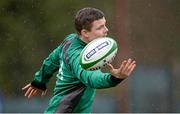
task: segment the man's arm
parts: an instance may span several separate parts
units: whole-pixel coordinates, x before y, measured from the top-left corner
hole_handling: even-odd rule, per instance
[[[42,92],[42,94],[43,96],[46,92],[46,85],[50,79],[53,75],[53,73],[57,71],[59,69],[60,61],[60,57],[59,55],[61,50],[61,46],[58,47],[44,60],[42,65],[39,71],[35,73],[35,75],[34,79],[31,83],[26,85],[26,86],[22,88],[22,90],[26,90],[25,96],[27,96],[29,98],[35,95],[37,92],[38,91]]]
[[[72,69],[75,76],[77,76],[78,79],[82,81],[81,82],[88,86],[89,86],[93,88],[99,88],[97,89],[112,87],[117,85],[118,84],[127,77],[129,76],[136,66],[135,61],[129,60],[129,62],[123,61],[120,67],[121,68],[116,69],[111,65],[110,64],[110,69],[111,73],[103,73],[99,70],[93,71],[88,71],[83,69],[80,65],[79,61],[79,56],[78,52],[73,55],[73,56],[70,60],[70,64],[73,69]],[[129,69],[131,70],[126,70]],[[121,70],[122,69],[124,70]]]

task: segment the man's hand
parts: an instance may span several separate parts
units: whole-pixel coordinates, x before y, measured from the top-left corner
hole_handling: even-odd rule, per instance
[[[136,61],[135,61],[131,59],[127,59],[129,60],[125,60],[123,61],[118,69],[115,69],[110,63],[109,66],[111,74],[117,78],[122,79],[124,79],[130,75],[136,66]]]
[[[34,96],[39,92],[41,92],[41,96],[44,96],[45,95],[47,90],[45,91],[43,91],[34,87],[30,84],[27,84],[26,86],[22,88],[22,90],[26,90],[26,91],[24,95],[25,96],[29,98],[30,98]]]

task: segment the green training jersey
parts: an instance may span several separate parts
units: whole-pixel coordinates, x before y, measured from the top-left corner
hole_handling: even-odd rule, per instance
[[[49,112],[53,113],[58,112],[90,112],[90,110],[95,94],[96,89],[100,89],[112,87],[114,87],[115,86],[123,80],[119,79],[118,79],[113,76],[109,73],[104,73],[99,70],[92,71],[88,71],[84,69],[80,66],[80,62],[79,57],[81,52],[86,45],[86,43],[81,40],[77,34],[69,34],[64,40],[44,61],[39,71],[35,73],[35,77],[31,84],[36,87],[42,90],[46,90],[46,86],[48,82],[53,75],[54,72],[58,71],[56,84],[54,90],[53,96],[50,101],[48,107],[45,112]]]

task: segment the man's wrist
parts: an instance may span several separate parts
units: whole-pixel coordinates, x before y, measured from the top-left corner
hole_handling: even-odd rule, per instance
[[[43,91],[47,90],[46,89],[46,84],[45,83],[41,83],[37,81],[33,80],[31,83],[32,86]]]
[[[128,77],[125,75],[117,75],[119,76],[112,74],[111,75],[119,79],[124,79]]]
[[[117,78],[116,76],[112,75],[111,76],[110,78],[112,82],[119,83],[125,79]]]

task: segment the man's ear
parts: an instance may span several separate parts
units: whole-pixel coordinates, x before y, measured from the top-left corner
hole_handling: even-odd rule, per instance
[[[81,30],[81,34],[84,38],[88,38],[89,37],[89,33],[88,30],[84,29]]]

